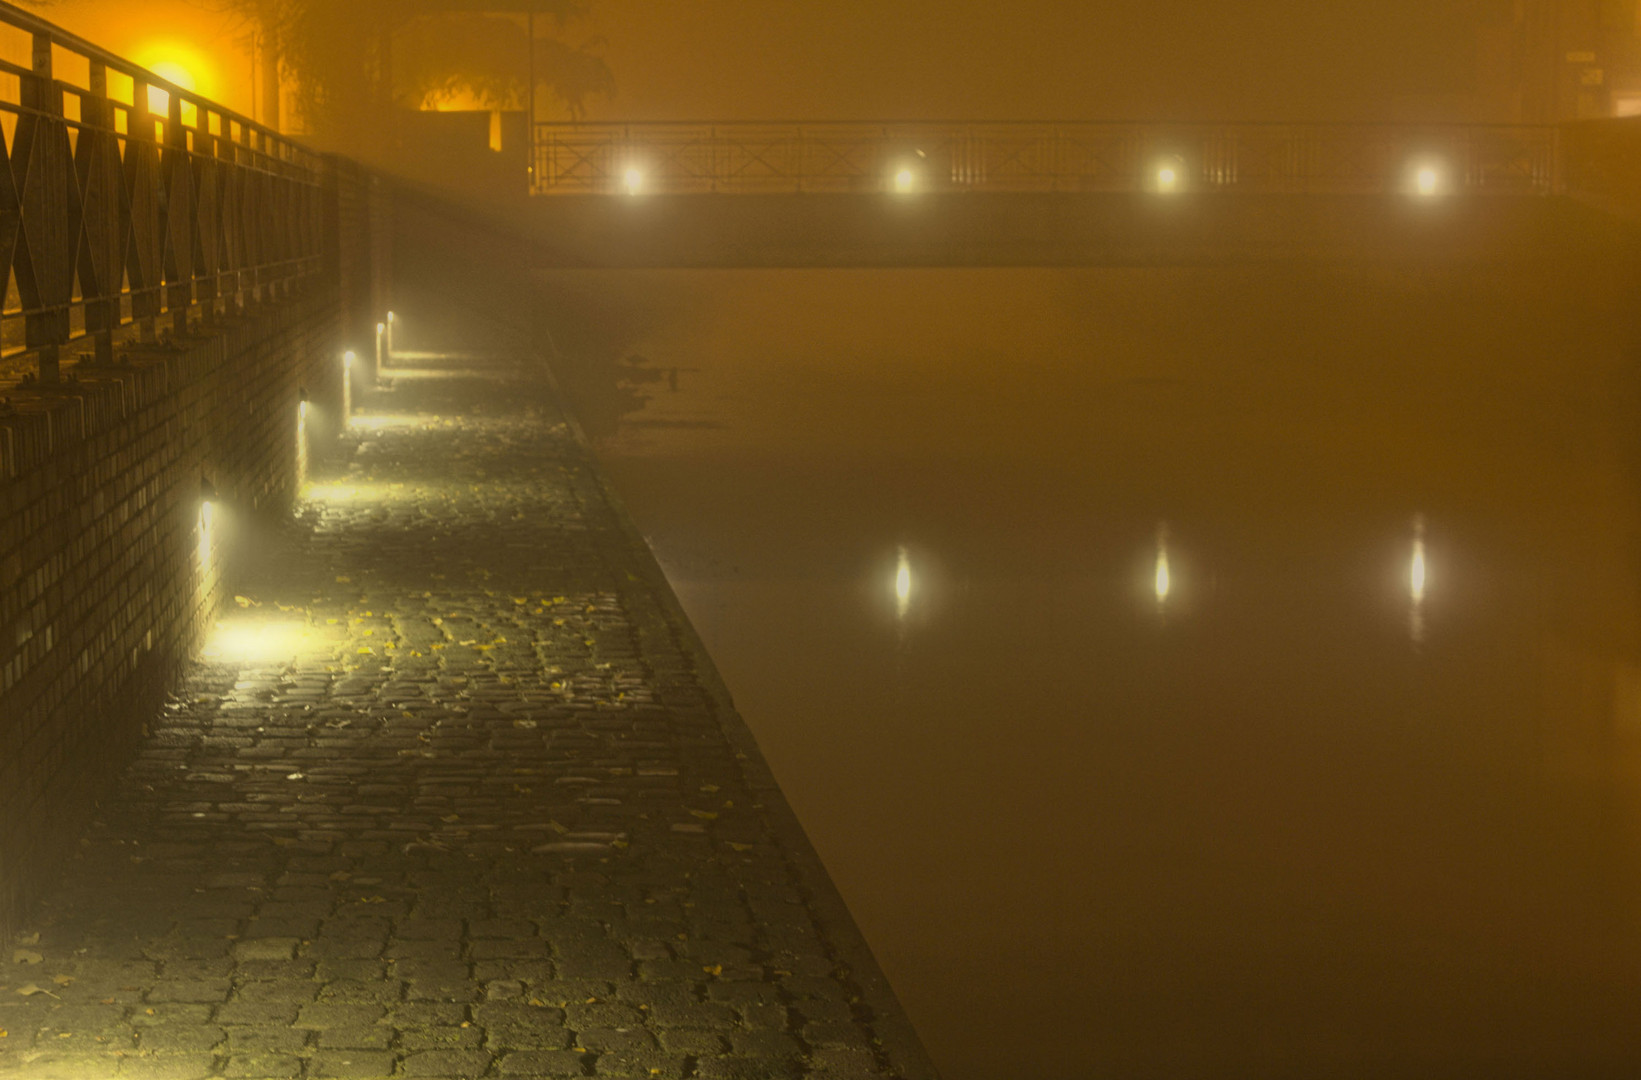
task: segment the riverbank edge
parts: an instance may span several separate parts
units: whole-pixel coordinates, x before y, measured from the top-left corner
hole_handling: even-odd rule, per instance
[[[736,756],[748,786],[761,795],[765,819],[800,876],[812,912],[820,923],[838,960],[845,964],[873,1015],[872,1028],[887,1059],[904,1080],[941,1080],[939,1073],[803,827],[787,801],[749,726],[736,707],[730,690],[620,494],[605,473],[546,356],[538,354],[531,359],[547,380],[549,391],[585,459],[588,470],[624,536],[636,566],[694,666],[694,674]]]

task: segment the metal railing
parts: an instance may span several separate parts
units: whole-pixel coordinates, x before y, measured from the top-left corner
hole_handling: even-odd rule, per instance
[[[322,159],[302,145],[11,5],[0,2],[0,225],[0,250],[8,260],[8,282],[0,319],[0,355],[36,354],[42,380],[56,378],[60,349],[84,341],[97,360],[110,362],[116,334],[152,340],[162,316],[180,334],[191,313],[205,317],[276,291],[322,268]]]
[[[1461,125],[1272,124],[1182,125],[1129,123],[750,123],[540,124],[535,128],[532,189],[535,194],[698,193],[827,193],[911,190],[1003,192],[1130,192],[1164,188],[1271,193],[1365,193],[1393,191],[1434,175],[1444,188],[1503,193],[1552,193],[1558,186],[1557,128],[1547,126]]]

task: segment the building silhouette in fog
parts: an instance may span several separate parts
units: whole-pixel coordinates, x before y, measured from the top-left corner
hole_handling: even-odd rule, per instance
[[[1486,0],[1477,53],[1478,89],[1492,120],[1545,123],[1641,113],[1641,3],[1636,0]]]

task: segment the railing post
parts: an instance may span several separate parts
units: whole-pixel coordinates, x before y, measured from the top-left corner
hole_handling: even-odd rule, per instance
[[[187,132],[182,122],[183,102],[181,94],[173,91],[169,93],[163,182],[167,192],[166,226],[174,263],[166,269],[166,297],[173,337],[181,339],[188,333],[188,315],[192,300],[192,243],[195,224],[191,193],[191,164],[188,152]],[[179,231],[178,220],[184,223]]]
[[[113,364],[113,329],[117,325],[122,271],[116,260],[123,247],[101,231],[111,226],[117,228],[117,214],[111,212],[117,204],[116,187],[105,191],[104,196],[109,202],[95,233],[92,228],[92,205],[85,205],[87,241],[92,244],[100,244],[105,262],[95,283],[98,293],[96,298],[84,297],[86,328],[93,341],[93,361],[98,364]],[[118,153],[108,134],[114,130],[114,107],[108,96],[107,67],[102,61],[92,58],[89,68],[90,100],[83,100],[81,140],[95,139],[102,143],[98,152],[90,155],[91,166],[118,184],[118,175],[110,176],[111,170],[105,155]],[[87,284],[83,273],[81,283],[83,293]]]
[[[137,165],[152,146],[153,161],[158,162],[158,144],[150,104],[150,84],[142,77],[133,77],[133,96],[128,131],[128,158],[135,157]],[[143,267],[143,281],[133,281],[132,309],[138,343],[153,344],[157,339],[157,318],[161,295],[162,265]],[[136,209],[134,200],[131,228],[134,240],[139,230],[151,235],[158,227],[157,221],[135,220]],[[148,181],[145,170],[136,169],[139,179]],[[158,260],[163,260],[163,253],[149,252]],[[163,252],[163,238],[158,246]]]
[[[55,88],[51,37],[43,31],[32,34],[32,74],[22,82],[22,103],[28,112],[20,119],[17,144],[30,146],[30,151],[40,163],[38,178],[24,190],[21,214],[40,219],[35,235],[47,243],[48,250],[35,250],[25,229],[19,231],[18,244],[23,249],[27,272],[18,276],[27,313],[25,317],[25,344],[36,353],[40,381],[55,382],[60,378],[61,347],[68,339],[74,253],[69,250],[68,193],[75,182],[67,152],[61,95]]]

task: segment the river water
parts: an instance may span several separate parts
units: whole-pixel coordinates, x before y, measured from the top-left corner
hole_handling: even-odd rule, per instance
[[[1638,623],[1641,329],[1628,314],[1638,283],[1622,263],[1596,258],[1487,267],[1272,266],[1200,269],[543,272],[538,283],[553,312],[567,382],[611,476],[648,537],[861,927],[948,1080],[1024,1077],[1633,1076],[1641,1065],[1641,627]]]

